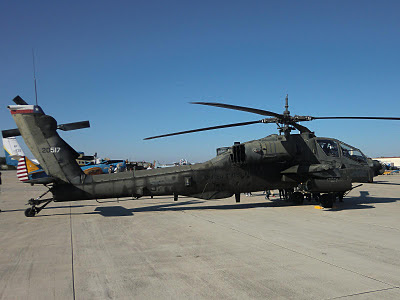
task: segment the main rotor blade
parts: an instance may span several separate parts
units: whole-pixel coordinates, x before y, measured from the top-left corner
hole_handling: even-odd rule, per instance
[[[310,132],[311,134],[311,131],[306,127],[295,122],[293,122],[289,124],[291,125],[302,133],[305,132]]]
[[[183,134],[196,132],[203,131],[218,129],[225,128],[241,126],[249,125],[258,123],[262,123],[263,120],[256,120],[258,121],[254,121],[237,123],[223,125],[197,129],[179,132],[167,134],[156,136],[145,138],[144,139],[144,140],[148,140],[158,138],[177,135]]]
[[[342,116],[338,117],[312,117],[313,120],[318,119],[358,119],[375,120],[400,120],[400,117],[359,117],[345,116]]]
[[[192,104],[196,104],[212,106],[230,109],[242,111],[244,111],[261,115],[267,116],[271,116],[282,119],[285,117],[281,114],[276,113],[269,111],[258,109],[247,107],[233,105],[220,103],[208,102],[189,102]]]

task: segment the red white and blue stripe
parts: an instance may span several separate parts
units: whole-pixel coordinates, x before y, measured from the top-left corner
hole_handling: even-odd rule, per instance
[[[21,157],[18,163],[17,170],[17,178],[21,181],[26,181],[29,179],[28,176],[27,168],[26,164],[25,157]]]

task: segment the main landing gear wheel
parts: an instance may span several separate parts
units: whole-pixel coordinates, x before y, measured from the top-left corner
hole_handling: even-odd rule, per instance
[[[324,194],[320,196],[320,202],[322,207],[327,208],[332,208],[333,206],[334,199],[333,195],[329,194]]]
[[[300,192],[295,192],[290,196],[290,200],[296,205],[302,205],[304,201],[304,195]]]
[[[27,208],[25,211],[25,216],[28,217],[34,217],[36,215],[36,211],[35,207],[30,207],[32,208]]]

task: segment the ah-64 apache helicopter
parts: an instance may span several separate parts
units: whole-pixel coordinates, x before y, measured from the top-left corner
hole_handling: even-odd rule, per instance
[[[110,198],[173,195],[175,200],[181,195],[204,199],[228,198],[235,194],[236,202],[240,202],[240,193],[272,189],[282,189],[289,192],[291,200],[296,204],[303,204],[304,193],[320,194],[319,199],[323,207],[331,207],[336,196],[343,197],[344,193],[352,189],[352,183],[372,182],[374,176],[381,173],[382,165],[378,162],[366,157],[360,150],[336,139],[318,137],[306,127],[302,126],[299,122],[321,119],[361,119],[400,120],[392,117],[319,117],[290,115],[287,96],[284,114],[280,114],[264,110],[218,103],[196,102],[193,103],[249,112],[269,117],[260,120],[203,128],[151,137],[149,139],[194,132],[261,123],[277,123],[280,134],[273,134],[264,138],[217,149],[217,156],[203,163],[165,168],[111,174],[85,175],[76,162],[78,153],[58,135],[57,129],[70,130],[89,127],[88,121],[59,125],[53,117],[46,115],[38,105],[29,105],[18,96],[13,101],[17,104],[8,106],[19,129],[2,131],[4,137],[21,135],[29,148],[49,176],[45,184],[49,190],[38,198],[29,200],[30,208],[26,209],[25,215],[31,218],[52,201],[56,202]],[[48,192],[52,193],[52,198],[42,199]],[[291,130],[298,130],[300,134],[291,134]]]

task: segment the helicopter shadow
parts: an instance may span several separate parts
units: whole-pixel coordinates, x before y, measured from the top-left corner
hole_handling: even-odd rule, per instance
[[[256,208],[265,207],[269,207],[288,206],[291,204],[283,201],[281,203],[275,202],[265,202],[251,203],[239,204],[217,205],[203,205],[199,206],[195,204],[201,204],[206,201],[194,201],[188,201],[177,203],[163,204],[130,209],[125,208],[120,206],[106,207],[97,207],[94,211],[105,217],[116,216],[121,216],[134,215],[134,213],[145,212],[156,212],[179,211],[209,210],[239,210]]]
[[[52,209],[69,208],[79,208],[93,206],[98,206],[95,204],[89,204],[85,205],[81,204],[76,204],[78,205],[65,205],[49,207],[45,207],[43,210],[43,211],[47,209]],[[1,213],[18,212],[22,212],[26,210],[26,208],[23,208],[19,209],[3,209],[2,208]]]
[[[372,183],[372,184],[376,184],[389,185],[400,185],[400,183],[394,183],[386,181],[375,181],[373,182]]]
[[[122,206],[99,206],[94,209],[94,211],[88,212],[71,213],[71,215],[100,215],[106,217],[128,216],[132,216],[136,213],[143,212],[155,212],[178,211],[205,210],[220,210],[247,209],[265,207],[276,207],[291,206],[291,203],[287,201],[279,201],[263,202],[230,204],[220,205],[216,204],[210,205],[202,205],[208,200],[192,200],[188,201],[184,201],[171,203],[167,203],[128,209]],[[40,214],[36,217],[43,217],[59,215],[69,215],[70,213],[56,213],[54,214]],[[61,207],[47,207],[43,210],[50,209],[56,209]]]
[[[107,203],[116,203],[120,202],[131,201],[141,199],[139,200],[148,199],[154,199],[150,197],[152,196],[143,196],[145,197],[135,198],[125,198],[114,200],[96,200],[96,202],[100,204]],[[171,199],[171,197],[169,196],[157,196],[157,199]],[[180,198],[188,198],[185,196],[180,196]]]
[[[370,209],[375,208],[374,204],[392,203],[400,201],[400,198],[391,198],[375,197],[371,197],[368,191],[360,191],[360,196],[348,196],[344,198],[344,202],[336,202],[334,206],[330,211],[354,210],[359,209]]]
[[[278,198],[263,202],[245,203],[219,204],[204,205],[204,203],[211,200],[193,200],[159,204],[134,208],[127,208],[118,205],[112,206],[97,206],[92,212],[71,212],[72,215],[100,215],[106,217],[133,216],[135,213],[150,212],[184,211],[209,210],[238,210],[258,208],[280,207],[295,206],[289,201],[281,200]],[[333,208],[326,211],[336,212],[345,210],[366,209],[371,209],[376,207],[372,204],[391,203],[396,202],[400,200],[400,198],[391,198],[371,197],[368,191],[361,191],[359,196],[344,197],[344,202],[336,202]],[[60,215],[69,215],[70,213],[56,213],[54,214],[40,214],[36,217],[42,217]],[[56,207],[47,207],[43,210],[50,209],[65,208],[70,206],[60,206]],[[302,205],[314,205],[319,204],[314,201],[306,202]],[[94,205],[78,205],[70,207],[73,208],[88,206],[96,206]],[[171,199],[169,196],[167,199]]]
[[[131,215],[133,214],[126,211],[128,210],[121,206],[99,206],[98,204],[116,203],[130,201],[134,201],[139,199],[137,198],[125,198],[121,199],[100,201],[96,200],[97,204],[90,204],[82,205],[84,204],[70,205],[66,205],[50,206],[43,208],[43,212],[47,210],[65,208],[79,208],[92,206],[96,206],[95,212],[79,213],[72,213],[71,215],[94,214],[100,214],[106,216],[118,216]],[[41,217],[69,215],[71,213],[61,213],[47,214],[42,213],[35,217]],[[169,196],[163,197],[157,197],[157,199],[174,199]],[[16,211],[23,211],[26,209],[18,209],[14,210],[7,210],[7,212]],[[150,199],[152,197],[148,196],[139,198],[143,200],[147,198]],[[180,205],[185,202],[180,202],[175,205]],[[181,196],[181,198],[188,198],[185,196]],[[188,203],[193,201],[187,201]],[[202,201],[196,201],[199,202],[204,202]]]
[[[101,215],[105,217],[124,216],[132,216],[135,211],[141,211],[141,208],[128,209],[122,206],[114,205],[116,206],[97,206],[93,211],[89,212],[81,212],[77,213],[71,212],[71,215]],[[198,201],[194,200],[192,201],[188,201],[176,203],[163,204],[152,206],[159,208],[152,211],[162,211],[163,207],[172,206],[191,204],[197,203],[201,203],[204,201]],[[76,206],[70,205],[72,206],[56,206],[46,207],[42,210],[48,210],[62,208],[66,208],[70,207],[72,208],[85,207],[86,205],[75,205]],[[40,217],[70,215],[69,211],[68,213],[41,214],[36,217]],[[99,202],[97,203],[117,203],[123,201],[134,200],[136,199],[124,199],[120,200]],[[97,205],[88,205],[86,206],[95,206]],[[180,209],[174,209],[177,210],[182,210]]]

